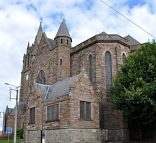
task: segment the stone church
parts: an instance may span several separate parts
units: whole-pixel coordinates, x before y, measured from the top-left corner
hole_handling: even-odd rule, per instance
[[[141,44],[131,36],[122,37],[116,34],[108,34],[103,32],[92,37],[73,47],[72,46],[72,38],[69,33],[65,20],[63,20],[54,39],[48,38],[42,28],[42,25],[40,24],[34,43],[32,45],[28,44],[26,53],[23,58],[23,68],[21,74],[20,102],[25,104],[26,110],[24,114],[19,117],[20,126],[24,128],[24,137],[25,143],[103,143],[107,142],[114,143],[122,143],[128,141],[128,127],[120,111],[112,109],[107,91],[111,87],[113,79],[129,53],[135,50]]]

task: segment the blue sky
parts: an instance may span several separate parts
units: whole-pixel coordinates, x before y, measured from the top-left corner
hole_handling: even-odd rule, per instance
[[[132,7],[139,6],[140,6],[144,4],[145,2],[145,0],[128,0],[127,5],[128,3],[129,7],[134,8]]]
[[[7,104],[13,108],[15,101],[9,101],[9,87],[3,84],[6,82],[11,83],[15,85],[20,85],[20,75],[22,68],[22,62],[23,54],[25,53],[28,42],[33,43],[39,24],[41,16],[43,20],[43,27],[46,34],[49,38],[53,39],[56,33],[63,18],[65,18],[71,36],[73,41],[73,46],[97,34],[102,32],[118,34],[122,36],[130,35],[137,39],[137,40],[141,42],[145,42],[152,38],[147,34],[142,31],[119,15],[114,12],[110,8],[103,4],[101,0],[45,0],[47,1],[39,0],[0,0],[0,40],[0,80],[0,112],[4,111]],[[129,18],[148,31],[154,35],[156,35],[156,31],[155,27],[156,23],[156,1],[154,0],[105,0],[108,4],[112,6]],[[0,118],[0,131],[2,124],[2,118]]]

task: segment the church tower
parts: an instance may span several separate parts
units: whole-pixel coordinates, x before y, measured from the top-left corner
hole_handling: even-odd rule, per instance
[[[58,80],[62,80],[66,78],[70,77],[70,52],[71,44],[72,40],[67,27],[65,23],[65,20],[63,20],[54,39],[55,40],[58,56],[58,69],[57,78]]]
[[[25,103],[26,101],[27,96],[28,98],[29,84],[29,74],[32,64],[33,60],[34,62],[35,57],[38,47],[39,44],[43,33],[42,26],[42,25],[41,21],[38,29],[37,34],[34,41],[34,45],[33,43],[31,47],[28,41],[28,44],[26,52],[23,57],[23,68],[21,74],[21,78],[20,93],[19,101]]]

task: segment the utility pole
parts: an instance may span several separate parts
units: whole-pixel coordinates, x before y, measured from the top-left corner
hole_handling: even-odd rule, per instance
[[[0,112],[0,118],[3,118],[4,114],[4,112]]]
[[[4,132],[4,111],[1,111],[0,114],[0,118],[3,118],[3,122],[2,133]]]
[[[16,100],[15,109],[15,116],[14,129],[14,143],[16,143],[17,135],[16,136],[17,128],[17,110],[18,106],[17,108],[18,104],[18,91],[20,86],[16,86],[8,83],[4,83],[7,85],[14,87],[15,88],[10,88],[10,90],[12,90],[16,92],[16,97],[14,98],[11,97],[11,92],[10,95],[10,99],[15,99]]]

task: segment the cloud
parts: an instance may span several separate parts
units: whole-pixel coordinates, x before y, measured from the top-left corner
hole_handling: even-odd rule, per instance
[[[22,62],[23,54],[25,53],[28,41],[32,42],[35,38],[41,17],[42,17],[43,21],[43,28],[49,38],[53,39],[58,29],[59,25],[63,18],[65,18],[68,27],[73,40],[73,45],[79,44],[81,42],[95,35],[102,32],[111,33],[116,33],[122,36],[125,36],[129,34],[141,42],[149,41],[147,39],[153,39],[149,35],[138,28],[111,9],[102,2],[102,0],[60,0],[45,0],[47,1],[39,0],[8,0],[4,1],[0,1],[0,56],[0,89],[0,100],[2,104],[0,104],[0,111],[4,111],[6,104],[13,106],[15,101],[9,102],[8,89],[4,84],[4,82],[8,82],[16,85],[20,85],[20,75],[22,68]],[[144,0],[140,0],[135,3],[131,0],[132,1],[126,0],[105,0],[108,4],[112,6],[134,22],[154,35],[156,35],[156,31],[155,27],[156,23],[156,0],[149,0],[148,2]]]

